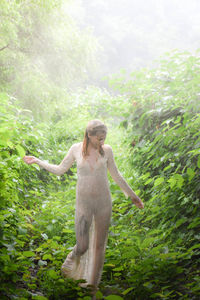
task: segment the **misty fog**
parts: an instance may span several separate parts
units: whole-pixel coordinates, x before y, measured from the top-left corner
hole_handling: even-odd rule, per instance
[[[80,28],[91,27],[94,34],[98,39],[103,49],[101,53],[103,72],[107,74],[115,72],[122,68],[131,70],[152,65],[153,60],[157,59],[166,52],[175,49],[190,51],[194,51],[200,47],[200,1],[196,0],[147,0],[111,0],[107,1],[103,0],[76,0],[71,2],[70,13],[76,20]]]
[[[200,0],[194,0],[110,0],[58,0],[38,1],[32,0],[28,1],[5,1],[4,5],[0,6],[2,20],[0,29],[1,37],[0,42],[2,71],[0,75],[0,79],[4,82],[8,75],[8,81],[12,82],[11,88],[13,94],[20,98],[27,97],[34,95],[36,100],[44,90],[55,89],[60,86],[71,91],[79,87],[84,87],[89,85],[106,86],[106,82],[101,79],[125,69],[129,72],[146,67],[152,67],[166,52],[175,50],[195,52],[200,46]],[[38,90],[38,82],[42,83],[42,89]],[[35,85],[31,84],[34,79]],[[9,70],[12,65],[12,72]],[[30,91],[30,95],[26,94]]]

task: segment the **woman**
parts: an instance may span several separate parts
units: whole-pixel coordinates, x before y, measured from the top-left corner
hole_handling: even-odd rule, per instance
[[[143,208],[144,206],[141,200],[133,191],[118,171],[114,159],[112,149],[109,145],[104,145],[107,132],[107,128],[100,120],[91,120],[87,126],[83,142],[74,144],[70,149],[60,165],[53,165],[38,159],[32,156],[26,156],[22,159],[28,164],[36,163],[41,167],[57,175],[63,175],[72,165],[76,160],[78,177],[76,193],[76,210],[75,215],[76,245],[68,255],[61,269],[64,276],[76,279],[85,279],[87,284],[93,285],[97,289],[101,275],[104,261],[105,249],[112,208],[112,204],[107,175],[107,168],[114,180],[138,208]]]

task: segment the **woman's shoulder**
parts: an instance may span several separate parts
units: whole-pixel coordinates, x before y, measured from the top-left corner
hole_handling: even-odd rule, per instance
[[[106,154],[107,152],[108,156],[111,152],[112,154],[112,147],[110,145],[106,144],[104,144],[103,148]]]
[[[106,144],[103,145],[104,150],[108,150],[107,149],[109,150],[113,148],[109,145],[107,144]]]
[[[77,142],[79,143],[74,143],[70,148],[68,152],[70,154],[76,159],[78,154],[79,154],[82,148],[82,142]]]
[[[77,150],[81,148],[82,146],[82,142],[77,142],[79,143],[74,143],[71,147],[72,150]]]
[[[74,147],[80,147],[81,146],[83,142],[78,142],[76,143],[75,143],[71,146]]]

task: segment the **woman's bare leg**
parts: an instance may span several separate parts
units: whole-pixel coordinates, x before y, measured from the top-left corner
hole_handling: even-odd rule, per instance
[[[84,254],[87,250],[89,245],[89,230],[92,220],[92,214],[88,212],[83,212],[85,211],[78,209],[80,210],[76,210],[75,220],[76,240],[76,244],[73,250],[72,255],[75,256],[79,256],[79,257]]]
[[[85,214],[83,210],[76,210],[75,220],[76,240],[76,244],[73,249],[68,255],[66,259],[61,268],[62,274],[66,277],[71,277],[75,278],[76,274],[76,269],[79,263],[81,255],[82,255],[87,251],[89,244],[89,230],[92,220],[92,214],[89,214],[89,212],[85,212]]]
[[[93,268],[91,280],[91,284],[97,287],[99,283],[104,262],[105,252],[105,243],[107,242],[107,238],[109,226],[110,224],[111,210],[107,207],[95,215],[95,224],[96,240],[95,247],[94,251],[95,251]]]

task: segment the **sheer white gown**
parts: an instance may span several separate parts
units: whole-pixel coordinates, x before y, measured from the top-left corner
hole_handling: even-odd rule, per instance
[[[120,187],[126,195],[131,196],[135,195],[133,191],[118,171],[114,159],[112,149],[109,145],[104,145],[103,148],[105,153],[103,157],[97,152],[97,157],[95,162],[91,163],[90,158],[83,158],[82,153],[82,143],[77,143],[72,146],[63,160],[60,165],[53,165],[39,160],[38,164],[43,168],[57,175],[63,175],[72,165],[76,160],[78,179],[77,181],[76,196],[75,228],[76,232],[76,244],[73,249],[68,255],[61,269],[64,276],[78,280],[79,279],[85,279],[86,283],[97,287],[101,277],[104,261],[105,251],[107,240],[108,230],[110,222],[112,208],[112,204],[107,173],[108,169],[114,180]]]

